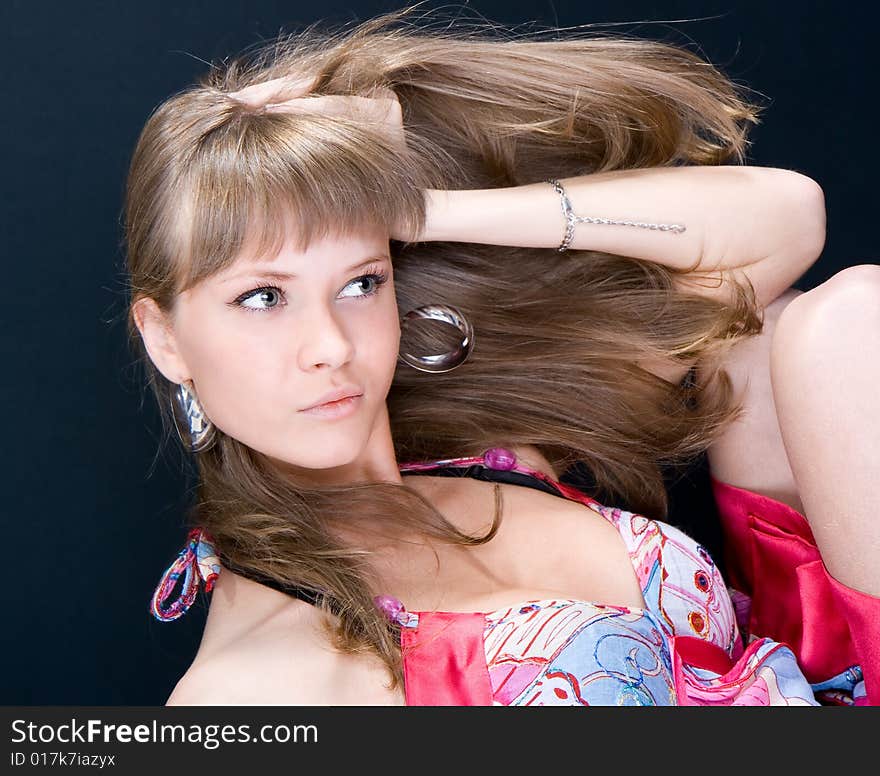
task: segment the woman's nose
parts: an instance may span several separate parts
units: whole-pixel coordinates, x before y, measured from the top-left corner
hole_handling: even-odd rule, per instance
[[[314,305],[300,321],[301,331],[301,345],[299,353],[300,368],[306,371],[324,367],[337,368],[350,360],[355,352],[351,338],[337,319],[333,310],[321,305]]]

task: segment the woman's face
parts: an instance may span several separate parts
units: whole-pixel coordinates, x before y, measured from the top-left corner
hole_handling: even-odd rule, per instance
[[[400,333],[387,234],[378,229],[351,236],[338,236],[315,240],[305,252],[298,251],[288,238],[277,257],[256,261],[244,255],[230,266],[178,296],[172,318],[173,342],[177,357],[166,376],[178,383],[190,378],[207,417],[224,432],[274,460],[284,469],[337,470],[305,473],[320,481],[330,481],[377,468],[366,459],[391,450],[386,401],[397,359]],[[356,396],[330,406],[315,407],[339,391]]]

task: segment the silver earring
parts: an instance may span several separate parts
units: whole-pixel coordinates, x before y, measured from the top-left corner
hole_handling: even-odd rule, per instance
[[[427,319],[440,321],[458,328],[462,335],[462,341],[457,347],[448,352],[434,355],[415,355],[408,352],[401,352],[398,359],[420,371],[434,373],[448,372],[462,365],[470,355],[474,344],[474,332],[472,326],[465,316],[457,308],[440,304],[433,304],[416,308],[406,313],[401,320],[401,331],[403,332],[410,321],[418,319]]]
[[[184,384],[179,384],[175,392],[175,396],[178,406],[187,422],[189,430],[187,439],[181,431],[177,418],[177,414],[172,405],[172,413],[177,431],[184,445],[192,452],[201,452],[212,446],[216,437],[216,427],[206,416],[194,392]]]

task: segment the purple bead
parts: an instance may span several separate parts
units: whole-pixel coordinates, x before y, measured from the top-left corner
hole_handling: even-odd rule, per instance
[[[495,447],[487,450],[484,454],[484,462],[490,469],[506,471],[513,469],[516,464],[516,455],[511,451],[502,447]]]
[[[392,596],[386,595],[380,595],[373,598],[376,605],[386,616],[389,620],[394,621],[397,619],[399,613],[404,610],[404,606],[400,600]]]

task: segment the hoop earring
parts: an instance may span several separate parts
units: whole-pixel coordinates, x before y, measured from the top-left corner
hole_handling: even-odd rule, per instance
[[[179,384],[174,393],[179,408],[186,419],[189,427],[188,439],[184,436],[179,425],[175,409],[172,402],[172,415],[179,436],[185,447],[194,453],[201,452],[212,446],[216,438],[216,426],[206,417],[194,391],[189,388],[184,384]]]
[[[433,304],[416,308],[406,313],[401,320],[401,331],[403,332],[410,321],[418,319],[436,320],[455,326],[462,334],[462,341],[457,347],[448,352],[434,355],[417,355],[406,352],[399,353],[399,360],[420,371],[432,373],[440,373],[452,371],[462,365],[469,357],[474,345],[474,330],[467,318],[456,307],[440,304]]]

